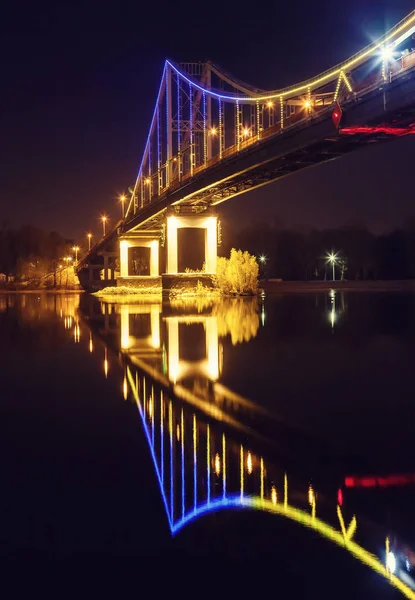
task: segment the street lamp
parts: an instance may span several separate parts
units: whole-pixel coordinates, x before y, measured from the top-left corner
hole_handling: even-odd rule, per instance
[[[87,233],[88,243],[88,250],[92,249],[91,248],[91,243],[92,235],[91,233]]]
[[[78,247],[80,246],[75,246],[71,249],[75,252],[75,262],[78,262],[78,253],[80,248]]]
[[[105,215],[104,214],[101,218],[101,220],[103,224],[103,235],[105,238],[106,232],[106,223],[108,219],[109,218]]]
[[[338,260],[338,258],[337,253],[335,253],[332,251],[331,253],[327,255],[327,262],[332,264],[332,276],[333,282],[335,279],[335,266]]]
[[[125,205],[126,197],[123,193],[123,195],[121,195],[119,199],[121,203],[122,211],[122,218],[126,217],[125,216]]]
[[[259,261],[263,264],[265,264],[267,261],[267,257],[264,255],[260,255],[259,257]]]

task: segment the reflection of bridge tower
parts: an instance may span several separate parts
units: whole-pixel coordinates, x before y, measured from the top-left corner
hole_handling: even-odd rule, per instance
[[[173,383],[191,377],[200,376],[212,381],[216,381],[219,375],[219,350],[217,317],[210,315],[199,315],[195,316],[171,316],[165,318],[167,324],[168,356],[168,372],[169,378]]]
[[[151,305],[121,305],[119,308],[121,320],[121,338],[120,343],[122,352],[126,352],[130,355],[138,355],[141,357],[148,355],[152,355],[160,350],[160,322],[161,304],[153,304]]]

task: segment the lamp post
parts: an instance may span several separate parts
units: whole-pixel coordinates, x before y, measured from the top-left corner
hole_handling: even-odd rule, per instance
[[[103,224],[103,235],[105,238],[106,232],[106,223],[108,219],[109,218],[105,215],[104,214],[101,218],[101,220]]]
[[[258,259],[260,264],[263,268],[263,273],[266,280],[266,267],[267,259],[266,255],[262,254],[261,254]]]
[[[75,252],[75,261],[77,264],[78,260],[78,253],[80,248],[78,247],[80,246],[75,246],[71,249]]]
[[[88,243],[88,248],[89,252],[91,248],[91,244],[92,234],[91,233],[87,233]]]
[[[122,218],[125,218],[125,205],[126,197],[124,194],[120,196],[120,199],[122,211]]]
[[[335,278],[335,266],[337,262],[338,258],[337,253],[335,253],[332,251],[331,253],[327,255],[327,262],[332,264],[332,279],[334,282]]]

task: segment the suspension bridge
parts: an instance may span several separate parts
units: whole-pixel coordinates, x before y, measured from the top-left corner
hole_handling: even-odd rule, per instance
[[[183,246],[194,247],[194,236],[185,243],[182,230],[199,229],[204,243],[204,256],[199,257],[200,268],[204,262],[207,279],[216,272],[217,245],[221,235],[216,206],[223,202],[305,168],[338,158],[357,149],[415,133],[415,15],[415,10],[383,36],[345,61],[307,80],[279,90],[265,91],[240,81],[211,62],[177,64],[170,59],[165,62],[148,134],[137,177],[123,218],[81,258],[76,267],[83,287],[103,286],[116,281],[122,285],[161,285],[167,289],[190,265]]]

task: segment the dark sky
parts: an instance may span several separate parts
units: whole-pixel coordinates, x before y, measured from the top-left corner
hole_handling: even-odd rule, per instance
[[[0,222],[14,226],[31,223],[81,240],[87,230],[99,231],[99,215],[104,211],[118,217],[117,195],[134,183],[147,133],[165,57],[192,62],[209,58],[241,79],[263,88],[276,88],[313,75],[346,58],[377,37],[415,8],[415,2],[408,0],[285,2],[263,0],[251,3],[228,1],[206,3],[171,1],[100,2],[14,1],[0,8]],[[256,192],[235,198],[222,205],[223,218],[241,223],[275,217],[287,225],[331,226],[353,220],[363,221],[377,231],[397,226],[413,209],[413,158],[415,154],[415,138],[359,152],[328,164],[296,174]]]

